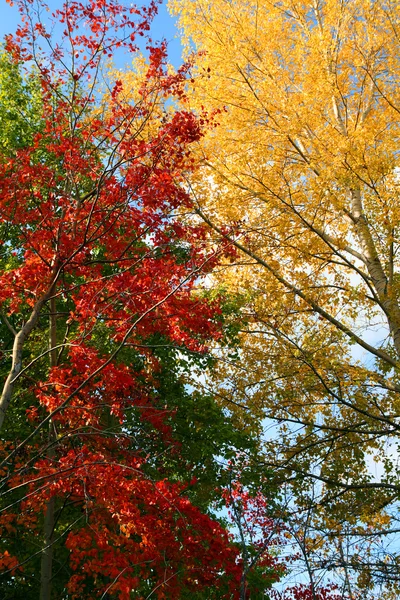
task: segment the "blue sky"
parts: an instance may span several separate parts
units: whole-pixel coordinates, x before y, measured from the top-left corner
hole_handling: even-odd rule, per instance
[[[159,12],[152,25],[151,32],[151,36],[154,41],[160,40],[166,38],[168,45],[169,61],[176,67],[181,64],[181,45],[177,36],[177,30],[175,25],[175,21],[168,12],[165,1],[159,8]],[[10,7],[6,0],[0,0],[1,11],[0,28],[0,40],[6,34],[14,31],[19,21],[19,14],[16,6]],[[48,5],[53,9],[62,5],[62,0],[48,0]],[[146,4],[145,0],[138,0],[137,3],[138,6]],[[127,0],[121,0],[122,3]]]

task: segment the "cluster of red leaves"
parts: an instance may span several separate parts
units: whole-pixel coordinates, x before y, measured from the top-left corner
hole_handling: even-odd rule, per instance
[[[7,549],[4,553],[0,553],[0,572],[5,570],[10,571],[13,575],[14,573],[17,568],[22,569],[20,568],[18,559],[14,556],[10,555]]]
[[[110,440],[102,452],[95,452],[86,445],[66,452],[56,466],[45,459],[35,464],[41,484],[48,482],[39,498],[36,494],[28,495],[23,506],[25,512],[44,510],[46,503],[51,496],[66,498],[80,507],[82,515],[78,523],[67,536],[66,545],[71,554],[71,568],[75,572],[67,586],[73,598],[87,597],[95,582],[96,594],[101,594],[107,589],[110,594],[128,600],[131,592],[143,581],[166,583],[155,593],[158,598],[178,598],[181,590],[196,590],[215,585],[223,572],[230,580],[230,591],[228,597],[235,597],[240,575],[237,550],[231,546],[226,531],[218,524],[190,503],[184,495],[184,487],[164,480],[152,481],[141,472],[141,461],[133,457],[123,442],[118,446],[117,440]],[[30,482],[30,489],[34,489],[37,482]]]
[[[206,122],[185,111],[163,116],[147,135],[142,134],[153,115],[155,100],[168,96],[183,96],[187,66],[170,76],[165,69],[165,46],[150,49],[149,67],[139,90],[139,101],[132,103],[121,101],[121,81],[115,81],[101,111],[95,110],[96,86],[91,84],[103,58],[121,47],[135,52],[134,37],[147,31],[156,6],[153,2],[146,9],[126,8],[114,0],[70,1],[53,13],[51,26],[37,19],[33,2],[20,0],[22,23],[15,36],[7,36],[7,49],[23,66],[35,61],[42,89],[42,120],[30,146],[0,159],[0,222],[13,236],[15,247],[10,266],[0,274],[0,305],[18,330],[29,318],[40,324],[51,297],[61,310],[54,319],[61,327],[56,365],[44,367],[45,355],[37,361],[39,380],[24,386],[38,401],[27,410],[29,420],[39,432],[50,416],[57,437],[50,451],[31,447],[29,459],[8,480],[12,492],[29,490],[20,507],[25,516],[43,513],[51,496],[80,510],[82,517],[70,525],[66,543],[74,573],[67,586],[73,597],[80,598],[106,593],[125,599],[144,580],[154,584],[153,596],[176,598],[185,590],[213,587],[224,572],[230,583],[229,597],[236,597],[241,570],[238,555],[224,530],[184,498],[184,487],[153,476],[155,460],[152,456],[152,480],[146,475],[144,450],[134,445],[124,430],[127,410],[138,409],[139,418],[150,423],[160,436],[171,436],[168,426],[152,407],[157,361],[146,348],[146,340],[160,334],[172,345],[203,353],[209,340],[219,338],[218,304],[208,302],[192,293],[198,277],[210,271],[221,255],[208,245],[205,228],[176,219],[176,213],[189,210],[191,202],[184,185],[184,173],[193,168],[189,145],[199,139]],[[118,359],[120,351],[126,345],[136,348],[143,364],[140,368]],[[120,424],[119,433],[110,433],[104,423],[110,413]],[[15,569],[16,559],[2,555],[2,569]],[[52,40],[49,33],[58,24],[61,28],[60,39]],[[0,526],[11,527],[12,517],[5,512]],[[100,326],[108,343],[99,343],[97,330]]]
[[[252,564],[244,565],[251,568],[262,567],[268,569],[268,579],[270,583],[278,581],[285,571],[285,567],[281,563],[274,552],[280,540],[281,526],[274,521],[269,515],[268,504],[267,500],[260,490],[252,494],[240,483],[240,478],[236,477],[231,482],[229,486],[221,491],[223,496],[229,516],[235,528],[239,533],[238,545],[243,555],[248,554],[248,549],[251,548],[251,556],[257,555],[254,565],[252,558],[248,559]],[[243,547],[244,543],[248,548]]]
[[[20,0],[16,2],[21,16],[21,22],[14,35],[6,35],[6,50],[19,60],[28,61],[34,59],[44,81],[49,85],[64,83],[70,79],[77,80],[83,76],[87,77],[96,71],[105,57],[112,57],[117,49],[123,47],[134,53],[137,49],[135,42],[138,35],[143,36],[149,31],[151,21],[157,12],[157,1],[152,0],[140,9],[131,3],[128,7],[117,0],[88,0],[81,2],[74,0],[66,2],[52,13],[44,2],[35,3],[30,0]],[[51,15],[46,24],[41,19],[44,9]],[[13,0],[6,0],[13,6]]]
[[[239,537],[238,546],[243,555],[243,543],[246,542],[253,551],[250,558],[256,553],[257,558],[250,568],[259,567],[272,568],[271,583],[278,582],[288,571],[288,565],[283,563],[277,550],[285,534],[285,523],[271,518],[267,499],[261,490],[251,493],[240,483],[240,475],[233,478],[229,486],[222,491],[230,518],[236,529],[240,533]],[[325,586],[312,587],[310,584],[301,583],[288,586],[282,591],[271,589],[269,593],[274,600],[346,600],[347,596],[340,592],[336,583]],[[289,562],[294,558],[290,555]]]

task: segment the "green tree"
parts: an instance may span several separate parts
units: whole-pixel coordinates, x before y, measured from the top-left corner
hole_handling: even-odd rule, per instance
[[[34,72],[27,76],[23,77],[17,63],[13,62],[3,48],[0,54],[0,137],[1,153],[3,157],[8,154],[31,144],[34,134],[40,129],[40,112],[42,103],[38,79]]]

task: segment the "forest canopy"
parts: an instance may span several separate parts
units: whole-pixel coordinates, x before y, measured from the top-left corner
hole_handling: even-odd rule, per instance
[[[20,26],[5,38],[0,55],[0,321],[2,392],[0,402],[0,597],[7,599],[117,598],[322,600],[397,599],[400,592],[398,536],[400,391],[399,166],[398,148],[400,103],[399,78],[400,7],[394,0],[232,1],[170,0],[185,50],[181,66],[168,64],[168,43],[151,40],[157,2],[136,6],[115,0],[53,2],[18,0]]]

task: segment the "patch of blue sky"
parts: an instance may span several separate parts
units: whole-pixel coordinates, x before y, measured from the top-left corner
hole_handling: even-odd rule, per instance
[[[158,12],[151,25],[150,36],[153,43],[160,42],[164,40],[167,42],[168,50],[168,60],[175,68],[179,67],[182,62],[182,46],[178,36],[177,20],[170,15],[165,2],[158,6]],[[20,15],[16,4],[11,6],[3,0],[1,9],[0,30],[0,41],[8,34],[14,33],[20,21]],[[116,62],[117,68],[122,68],[130,62],[129,56],[121,54]],[[62,7],[62,0],[49,0],[48,5],[51,12]],[[136,41],[141,51],[146,53],[146,46],[149,42],[139,36]],[[148,6],[150,2],[138,2],[137,7]],[[124,0],[120,2],[128,6],[133,5],[133,3],[128,3]],[[44,16],[46,11],[43,11]]]

